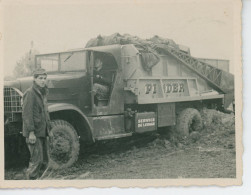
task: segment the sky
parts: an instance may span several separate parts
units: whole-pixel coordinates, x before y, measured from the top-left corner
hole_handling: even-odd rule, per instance
[[[88,40],[99,35],[110,35],[116,32],[122,34],[127,33],[138,36],[142,38],[150,38],[155,35],[172,39],[177,43],[190,47],[191,53],[195,57],[219,59],[226,59],[230,60],[230,72],[234,73],[233,57],[234,59],[234,43],[233,8],[231,4],[223,1],[213,0],[209,1],[203,0],[193,0],[189,1],[185,0],[174,0],[164,1],[160,0],[150,1],[132,0],[116,1],[112,0],[94,1],[67,0],[57,1],[15,0],[17,1],[5,1],[3,5],[3,48],[4,76],[11,75],[15,66],[17,61],[31,48],[31,41],[33,41],[33,48],[37,50],[41,53],[63,51],[76,48],[83,48]]]

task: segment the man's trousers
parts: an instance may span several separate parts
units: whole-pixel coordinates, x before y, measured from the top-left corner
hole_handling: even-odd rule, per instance
[[[26,142],[30,152],[30,157],[29,166],[27,170],[27,175],[28,179],[35,179],[39,177],[40,177],[40,170],[43,164],[47,164],[48,160],[47,144],[47,140],[46,138],[38,137],[37,136],[35,144],[30,144],[28,138],[26,138]]]

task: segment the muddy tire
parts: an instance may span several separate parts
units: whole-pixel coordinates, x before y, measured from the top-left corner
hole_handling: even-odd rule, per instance
[[[80,145],[79,143],[79,139],[76,131],[73,126],[69,123],[65,121],[61,120],[55,120],[51,122],[51,130],[53,134],[53,141],[50,145],[49,154],[49,161],[51,168],[55,169],[59,169],[70,167],[78,158]]]
[[[176,132],[179,138],[185,138],[189,136],[189,134],[193,132],[193,131],[197,131],[201,130],[202,126],[202,119],[200,114],[198,110],[191,108],[186,108],[180,113],[177,119]]]

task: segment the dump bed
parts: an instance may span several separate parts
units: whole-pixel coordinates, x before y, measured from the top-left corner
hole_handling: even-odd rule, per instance
[[[104,37],[100,36],[89,41],[86,46],[87,47],[99,46],[113,44],[121,44],[121,64],[123,68],[125,85],[124,89],[126,97],[126,102],[131,103],[146,103],[190,101],[206,99],[224,98],[224,106],[227,108],[234,98],[234,76],[228,72],[211,64],[208,60],[199,59],[191,56],[189,48],[176,44],[172,39],[166,39],[156,36],[150,39],[145,40],[135,36],[127,35],[121,35],[117,33],[110,36]]]
[[[159,53],[159,62],[152,67],[150,71],[144,68],[140,53],[135,46],[131,44],[132,45],[123,45],[121,54],[122,58],[122,63],[124,68],[125,92],[125,103],[132,103],[145,104],[158,103],[171,102],[192,101],[210,99],[226,98],[226,94],[233,89],[233,76],[230,74],[224,71],[216,69],[214,73],[210,65],[211,71],[214,75],[207,75],[210,77],[208,78],[197,70],[194,70],[193,66],[185,63],[171,54],[166,52]],[[228,99],[227,106],[230,104],[233,98],[233,93]],[[192,57],[186,54],[182,53],[182,55],[192,58]],[[202,68],[206,64],[201,64]],[[218,76],[215,74],[218,73]]]
[[[159,103],[174,102],[191,101],[211,99],[224,98],[224,94],[220,94],[213,90],[206,93],[201,93],[199,90],[196,78],[180,77],[173,78],[145,77],[146,78],[128,79],[126,85],[124,89],[126,93],[125,103],[131,104],[129,103],[146,104]]]

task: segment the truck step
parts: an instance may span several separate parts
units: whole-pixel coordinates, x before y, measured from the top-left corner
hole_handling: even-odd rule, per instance
[[[132,136],[132,133],[125,133],[121,134],[115,134],[104,136],[96,137],[95,140],[104,140],[113,139],[125,137]]]

